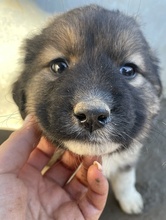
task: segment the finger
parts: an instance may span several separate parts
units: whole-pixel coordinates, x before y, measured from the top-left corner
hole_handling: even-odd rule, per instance
[[[87,178],[87,173],[89,168],[94,162],[95,161],[101,162],[101,158],[96,156],[97,157],[87,156],[83,158],[82,166],[81,167],[79,171],[77,172],[76,177],[81,183],[87,186],[88,185]]]
[[[32,116],[28,116],[26,119],[22,128],[12,133],[12,134],[8,139],[8,140],[1,145],[0,150],[0,173],[9,172],[13,172],[18,173],[19,171],[23,166],[27,160],[29,156],[32,151],[37,145],[40,139],[40,133]]]
[[[61,159],[56,162],[45,174],[44,176],[51,179],[57,183],[61,186],[64,186],[68,180],[78,167],[80,165],[82,158],[68,151],[65,151],[65,152],[61,158]]]
[[[57,150],[56,147],[51,144],[46,138],[42,137],[37,147],[31,153],[27,163],[31,166],[32,166],[38,170],[38,171],[42,171],[42,170],[48,163],[51,159],[54,154],[55,154]]]
[[[85,194],[85,192],[87,192],[88,181],[87,180],[87,173],[89,168],[93,163],[95,160],[99,160],[100,162],[100,158],[98,157],[93,157],[87,156],[83,158],[82,164],[80,168],[77,172],[73,179],[72,179],[70,183],[68,183],[65,187],[66,190],[71,196],[74,200],[77,200]]]
[[[86,220],[87,219],[91,219],[91,220],[99,218],[105,206],[107,198],[108,192],[108,182],[105,177],[104,177],[100,168],[100,166],[96,166],[94,163],[88,170],[87,176],[88,186],[88,190],[86,194],[80,199],[78,203],[81,210]]]

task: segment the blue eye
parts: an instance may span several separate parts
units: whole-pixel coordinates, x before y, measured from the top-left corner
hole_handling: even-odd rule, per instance
[[[126,64],[120,68],[120,73],[128,79],[132,79],[136,77],[135,76],[137,75],[136,69],[137,69],[136,65],[132,64]]]
[[[51,60],[50,67],[50,68],[52,72],[60,74],[65,71],[68,67],[68,65],[65,59],[61,58],[58,58],[56,59],[52,61]]]

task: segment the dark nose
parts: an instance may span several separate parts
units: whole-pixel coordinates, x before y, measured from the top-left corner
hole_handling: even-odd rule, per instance
[[[106,104],[99,100],[91,101],[78,103],[75,107],[74,110],[74,114],[76,118],[77,118],[81,125],[85,127],[89,132],[93,132],[94,130],[99,129],[105,126],[110,120],[110,110],[108,106]]]

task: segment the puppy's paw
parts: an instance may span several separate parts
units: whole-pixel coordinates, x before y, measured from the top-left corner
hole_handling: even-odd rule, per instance
[[[123,211],[129,214],[138,214],[142,213],[143,209],[143,201],[142,197],[139,192],[138,193],[135,189],[133,192],[128,194],[123,197],[123,195],[120,199],[119,197],[119,202],[121,207]]]

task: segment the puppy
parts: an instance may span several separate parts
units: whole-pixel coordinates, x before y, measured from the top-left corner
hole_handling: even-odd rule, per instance
[[[29,113],[34,115],[44,135],[57,146],[79,155],[101,156],[105,174],[110,180],[115,196],[119,202],[122,209],[127,213],[140,213],[143,208],[143,201],[141,196],[135,187],[135,167],[145,138],[149,132],[153,118],[157,113],[159,109],[159,97],[161,93],[161,84],[159,76],[158,60],[152,52],[141,31],[136,21],[131,17],[125,15],[118,11],[110,11],[95,5],[92,5],[75,9],[56,17],[37,35],[27,40],[24,47],[25,51],[24,68],[13,87],[13,97],[18,107],[23,118]]]

